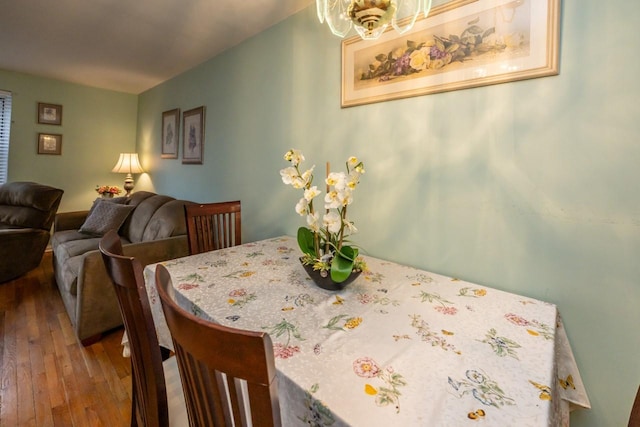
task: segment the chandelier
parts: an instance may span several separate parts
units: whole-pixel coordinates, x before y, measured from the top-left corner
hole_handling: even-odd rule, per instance
[[[340,37],[345,37],[353,27],[361,38],[373,40],[379,38],[390,24],[401,34],[411,29],[422,12],[426,18],[431,8],[432,0],[316,0],[318,18],[321,23],[326,21],[333,34]]]

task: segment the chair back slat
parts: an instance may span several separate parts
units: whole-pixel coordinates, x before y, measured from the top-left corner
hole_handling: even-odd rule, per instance
[[[151,426],[169,426],[169,419],[166,386],[161,353],[154,325],[144,282],[142,265],[135,258],[123,256],[122,245],[117,233],[112,229],[101,239],[99,246],[106,269],[114,287],[129,342],[131,358],[132,382],[132,426],[133,418],[137,418],[140,425]]]
[[[190,254],[195,254],[229,247],[241,244],[241,201],[224,202],[203,204],[191,204],[185,205],[185,215]]]
[[[171,296],[173,289],[170,274],[162,264],[156,267],[156,284],[168,327],[171,333],[183,386],[187,408],[191,425],[204,425],[220,427],[252,425],[256,427],[269,427],[281,425],[274,354],[271,338],[266,332],[255,332],[232,328],[206,321],[193,315],[180,307]]]

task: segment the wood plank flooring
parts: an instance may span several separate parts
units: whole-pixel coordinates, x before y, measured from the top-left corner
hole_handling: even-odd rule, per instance
[[[117,330],[103,337],[101,341],[84,348],[76,338],[53,278],[50,253],[46,253],[38,268],[15,280],[0,284],[0,427],[23,426],[75,426],[130,426],[131,402],[131,372],[129,359],[122,357],[120,342],[123,330]]]

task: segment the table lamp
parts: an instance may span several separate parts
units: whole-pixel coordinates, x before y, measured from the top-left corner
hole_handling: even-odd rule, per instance
[[[138,154],[136,153],[120,153],[120,156],[116,164],[112,170],[115,173],[126,173],[124,188],[126,192],[126,197],[129,197],[131,192],[134,187],[134,182],[132,174],[139,173],[144,173],[139,161]]]

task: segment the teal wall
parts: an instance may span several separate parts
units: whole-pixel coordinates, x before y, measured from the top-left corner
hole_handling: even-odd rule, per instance
[[[135,152],[136,142],[138,96],[134,95],[99,89],[37,77],[31,75],[0,70],[0,89],[12,91],[12,117],[9,158],[8,181],[34,181],[65,189],[59,212],[88,209],[96,196],[95,185],[117,185],[123,187],[125,176],[111,172],[120,152]],[[37,102],[63,105],[62,126],[37,124]],[[62,134],[62,155],[44,155],[36,153],[38,133]]]
[[[367,169],[351,212],[360,232],[355,238],[369,254],[558,304],[594,409],[572,414],[572,426],[624,426],[640,379],[640,309],[640,264],[636,258],[640,252],[640,140],[639,41],[635,16],[640,16],[640,3],[623,1],[565,0],[562,13],[561,73],[557,76],[340,109],[340,41],[316,22],[313,6],[198,67],[139,95],[138,147],[150,177],[140,185],[157,191],[201,202],[241,199],[243,204],[243,239],[247,241],[294,232],[303,223],[293,210],[298,194],[283,185],[277,172],[286,165],[281,155],[292,146],[303,150],[309,162],[321,170],[328,159],[337,169],[350,154],[364,159]],[[161,112],[175,108],[186,110],[203,105],[207,107],[204,165],[182,165],[180,160],[160,159]]]

